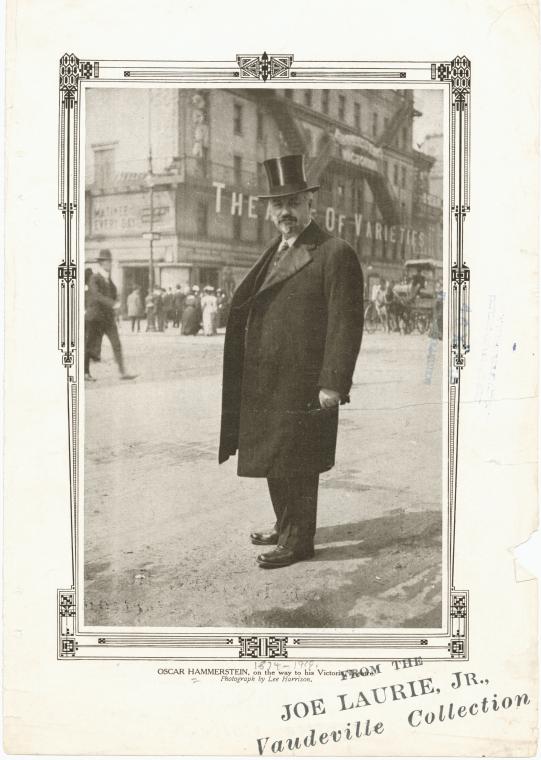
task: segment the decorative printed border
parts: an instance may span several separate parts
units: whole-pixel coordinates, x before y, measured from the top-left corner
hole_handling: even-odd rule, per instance
[[[455,531],[460,380],[469,348],[469,298],[470,270],[464,260],[464,223],[470,208],[469,172],[471,64],[465,56],[458,56],[450,62],[294,62],[293,54],[264,54],[238,54],[234,62],[210,61],[205,62],[82,60],[68,53],[60,59],[59,84],[59,206],[63,219],[65,234],[64,258],[58,268],[58,348],[67,371],[72,579],[70,589],[58,591],[58,658],[97,659],[118,659],[235,660],[242,659],[359,660],[386,660],[419,656],[426,660],[468,659],[468,592],[454,589]],[[449,549],[449,606],[444,633],[401,633],[337,633],[331,630],[244,634],[238,631],[173,633],[107,630],[95,633],[80,630],[77,608],[78,513],[79,429],[78,345],[79,313],[77,280],[81,265],[78,230],[83,221],[79,217],[79,160],[80,150],[79,113],[81,90],[87,82],[124,84],[133,82],[211,85],[228,81],[234,87],[242,79],[242,86],[288,80],[305,86],[316,83],[337,87],[345,83],[373,84],[394,82],[399,87],[438,83],[447,85],[450,111],[449,256],[449,346],[450,356],[448,441]]]

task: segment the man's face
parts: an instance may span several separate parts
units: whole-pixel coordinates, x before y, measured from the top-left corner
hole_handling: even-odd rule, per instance
[[[271,199],[271,214],[273,222],[285,239],[298,235],[308,223],[311,219],[311,193],[303,192],[282,198]]]
[[[105,259],[100,261],[100,263],[102,267],[107,273],[111,273],[112,264],[111,260],[107,259]]]

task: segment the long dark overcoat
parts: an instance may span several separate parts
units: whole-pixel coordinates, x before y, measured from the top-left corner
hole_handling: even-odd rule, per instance
[[[238,451],[238,475],[253,477],[288,477],[300,472],[324,472],[334,465],[339,408],[321,409],[318,400],[320,388],[338,390],[343,402],[348,401],[353,373],[361,342],[363,322],[363,282],[361,269],[355,252],[344,240],[332,237],[312,221],[286,253],[270,277],[265,280],[267,268],[280,242],[280,235],[276,238],[240,284],[233,297],[226,331],[224,353],[221,432],[219,458],[220,464]]]
[[[88,284],[88,290],[85,294],[85,321],[90,322],[94,322],[109,323],[115,320],[114,306],[117,298],[117,288],[111,280],[107,280],[99,273],[95,273],[90,276]]]

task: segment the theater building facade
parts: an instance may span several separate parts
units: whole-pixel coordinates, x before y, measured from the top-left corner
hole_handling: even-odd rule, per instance
[[[412,90],[240,89],[167,89],[97,89],[88,91],[85,120],[85,260],[91,267],[100,249],[109,248],[113,255],[113,279],[118,284],[123,304],[135,283],[147,291],[151,280],[165,288],[191,284],[220,286],[230,293],[275,234],[267,203],[256,198],[266,187],[263,160],[288,153],[304,152],[309,182],[321,184],[314,198],[314,218],[328,231],[346,239],[356,251],[369,282],[380,276],[400,280],[405,260],[415,258],[442,259],[442,194],[430,173],[438,158],[413,148],[413,120],[417,117]]]

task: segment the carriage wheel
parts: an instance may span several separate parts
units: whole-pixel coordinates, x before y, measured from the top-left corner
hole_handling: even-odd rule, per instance
[[[369,303],[365,310],[364,315],[364,328],[367,333],[372,333],[376,331],[381,324],[375,305],[374,303]]]

